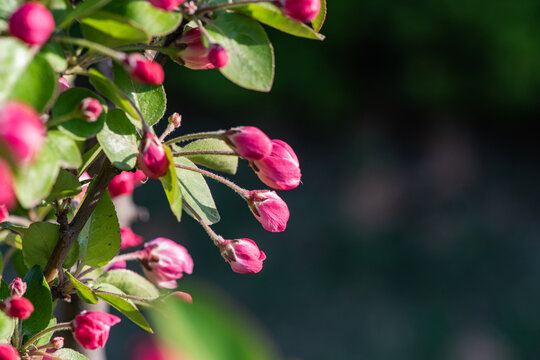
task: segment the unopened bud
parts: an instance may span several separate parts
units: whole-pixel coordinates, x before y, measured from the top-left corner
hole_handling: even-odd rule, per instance
[[[320,0],[285,0],[284,6],[285,14],[289,17],[303,23],[310,22],[316,18],[319,13],[321,8],[321,4]]]
[[[144,272],[149,279],[157,285],[164,288],[172,289],[177,287],[176,280],[182,277],[184,273],[191,274],[194,266],[193,261],[186,248],[169,239],[163,238],[157,238],[144,244],[140,259]]]
[[[10,292],[12,296],[23,296],[25,293],[27,288],[27,284],[19,277],[18,277],[13,280],[14,281],[9,285]]]
[[[124,62],[131,77],[137,81],[144,84],[161,85],[164,80],[164,73],[162,68],[160,64],[156,62],[148,60],[140,54],[136,53],[131,53],[125,58]]]
[[[52,346],[56,349],[61,349],[64,345],[64,338],[62,337],[54,337],[51,341]]]
[[[272,149],[272,143],[268,136],[258,128],[251,126],[244,126],[232,128],[225,133],[225,141],[242,157],[251,161],[260,160],[269,155]]]
[[[164,147],[156,136],[150,132],[144,132],[137,158],[139,168],[150,178],[157,179],[165,175],[169,167],[169,160],[167,157]]]
[[[269,156],[263,158],[263,159],[252,162],[252,166],[261,181],[270,187],[277,190],[289,190],[295,188],[300,184],[301,174],[298,158],[292,148],[286,143],[280,140],[273,139],[272,142],[272,150]]]
[[[103,109],[102,105],[99,100],[92,97],[87,97],[82,100],[79,106],[79,110],[81,115],[83,119],[87,120],[89,122],[96,122],[101,114]]]
[[[277,195],[275,191],[265,190],[256,190],[248,192],[248,200],[247,200],[251,210],[256,218],[262,225],[265,230],[272,232],[281,232],[285,230],[290,214],[287,204]]]
[[[57,95],[59,95],[70,88],[70,84],[69,83],[65,77],[60,77],[58,81],[58,86]]]
[[[5,305],[4,312],[10,317],[19,319],[23,320],[27,319],[31,315],[34,310],[34,306],[27,298],[18,296],[11,296],[4,300],[3,304]]]
[[[219,69],[225,67],[228,63],[229,59],[229,55],[226,49],[221,46],[222,45],[217,44],[214,44],[210,46],[210,47],[208,56],[209,60],[215,68]]]
[[[186,32],[176,44],[181,49],[178,54],[180,58],[173,59],[188,68],[196,70],[207,69],[212,69],[215,67],[209,59],[209,51],[203,44],[201,36],[201,32],[199,28],[193,28]]]
[[[21,359],[18,351],[14,347],[9,344],[0,344],[0,359],[5,360],[19,360]]]
[[[0,222],[2,222],[9,216],[9,212],[5,204],[0,204]]]
[[[86,349],[96,349],[100,347],[104,347],[108,339],[111,327],[122,320],[116,316],[104,312],[94,311],[89,312],[84,312],[76,316],[72,323],[73,335],[80,345]]]
[[[265,253],[259,249],[257,245],[253,240],[245,238],[240,239],[230,240],[224,240],[219,244],[222,257],[229,263],[234,272],[242,274],[255,274],[262,270],[263,262],[266,258]]]
[[[31,1],[23,4],[13,13],[9,20],[9,30],[12,35],[31,45],[42,45],[48,40],[55,27],[54,19],[50,11],[42,3],[35,1]]]
[[[162,9],[167,11],[171,11],[175,9],[185,1],[186,0],[148,0],[154,7]]]
[[[181,115],[176,112],[175,112],[168,118],[168,122],[171,124],[173,124],[175,128],[179,128],[181,125],[182,118]]]

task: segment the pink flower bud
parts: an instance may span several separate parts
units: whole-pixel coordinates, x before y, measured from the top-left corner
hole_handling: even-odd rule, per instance
[[[53,17],[49,10],[42,4],[36,1],[31,1],[23,4],[13,13],[9,20],[9,30],[12,35],[31,45],[42,45],[47,41],[54,29],[55,25]]]
[[[137,246],[143,242],[143,238],[140,236],[134,233],[131,228],[127,227],[124,227],[120,229],[121,239],[121,245],[120,249],[122,250],[130,247],[134,247]]]
[[[221,46],[222,45],[216,44],[214,44],[210,46],[209,53],[208,57],[210,62],[215,68],[219,69],[225,67],[228,63],[229,59],[229,55],[226,49]]]
[[[168,11],[172,11],[184,2],[184,0],[148,0],[154,7],[162,9]]]
[[[136,186],[140,185],[143,182],[147,179],[147,176],[142,171],[137,169],[134,173],[135,185]]]
[[[272,145],[271,141],[266,134],[256,127],[250,126],[244,126],[232,128],[225,133],[225,141],[241,156],[251,161],[260,160],[269,155],[270,155],[272,149]]]
[[[144,272],[148,278],[158,286],[171,289],[177,286],[176,280],[182,278],[184,273],[191,274],[193,270],[193,261],[186,248],[169,239],[163,238],[157,238],[145,244],[142,251],[140,260],[143,267]]]
[[[169,160],[166,155],[164,147],[156,136],[150,132],[145,132],[142,139],[137,159],[139,167],[149,178],[157,179],[165,175],[169,167]]]
[[[18,277],[13,280],[9,287],[11,295],[20,297],[24,295],[27,289],[27,284],[19,277]]]
[[[59,95],[65,91],[69,89],[70,89],[70,85],[66,78],[62,77],[60,77],[58,81],[58,88],[57,95]]]
[[[29,162],[33,160],[43,145],[45,140],[45,128],[39,116],[34,109],[25,104],[17,102],[9,102],[0,108],[0,145],[7,149],[16,163],[23,162]]]
[[[18,296],[11,296],[4,300],[4,306],[5,304],[4,312],[10,317],[19,319],[23,320],[27,319],[31,315],[34,310],[34,307],[31,302],[27,298]]]
[[[196,70],[205,69],[212,69],[215,67],[209,59],[209,51],[203,44],[201,37],[201,33],[199,28],[193,28],[184,34],[178,43],[179,47],[186,47],[179,54],[184,66],[188,68]]]
[[[263,262],[266,258],[265,253],[259,249],[256,243],[252,239],[242,238],[244,239],[226,240],[222,240],[220,247],[221,255],[230,265],[234,272],[242,274],[255,274],[262,270]]]
[[[72,323],[72,329],[76,340],[86,349],[96,349],[105,345],[108,339],[111,327],[121,321],[118,317],[107,313],[95,311],[89,311],[76,316]]]
[[[103,109],[100,101],[96,99],[91,97],[87,97],[81,101],[79,106],[79,110],[83,119],[87,120],[89,122],[96,122],[101,114]]]
[[[62,337],[54,337],[51,341],[51,343],[55,350],[56,349],[61,349],[64,345],[64,338]]]
[[[140,54],[136,53],[130,53],[125,60],[128,71],[133,78],[137,81],[144,84],[161,85],[164,80],[164,73],[162,68],[160,64],[156,62],[150,61]]]
[[[273,139],[272,142],[272,150],[270,155],[260,160],[252,162],[252,166],[262,182],[274,189],[281,190],[289,190],[297,187],[300,183],[301,177],[301,173],[298,159],[292,148],[286,143],[280,140]]]
[[[263,226],[263,228],[271,232],[281,232],[285,230],[290,214],[287,204],[277,195],[275,191],[263,190],[257,190],[248,192],[248,203],[253,213],[257,219]]]
[[[117,175],[113,178],[108,187],[111,198],[114,198],[121,195],[128,194],[128,195],[132,194],[134,190],[135,184],[133,173],[126,171],[124,171]]]
[[[8,209],[12,208],[15,203],[15,196],[13,188],[13,175],[11,169],[7,163],[0,157],[0,204],[4,206]]]
[[[125,260],[121,260],[114,263],[106,270],[109,271],[120,269],[126,269],[127,265],[127,263]]]
[[[183,302],[192,304],[193,303],[192,296],[186,292],[176,291],[169,295],[171,296],[178,299]]]
[[[19,360],[21,359],[17,350],[12,346],[8,344],[0,344],[0,360]]]
[[[319,13],[321,8],[321,4],[320,0],[285,0],[285,13],[287,16],[303,23],[310,22],[316,18]]]
[[[3,222],[9,215],[8,209],[7,209],[6,205],[2,204],[0,204],[0,222]]]
[[[168,120],[170,124],[173,124],[175,128],[179,128],[181,125],[181,119],[182,121],[181,115],[176,112],[170,116]]]

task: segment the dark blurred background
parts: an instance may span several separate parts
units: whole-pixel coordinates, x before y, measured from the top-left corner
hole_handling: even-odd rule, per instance
[[[170,63],[166,66],[169,111],[183,114],[183,133],[246,125],[258,126],[273,138],[281,138],[293,146],[301,162],[304,183],[295,190],[280,193],[290,206],[291,218],[286,232],[274,235],[263,230],[243,202],[225,187],[211,182],[222,221],[213,228],[227,238],[249,237],[255,240],[268,256],[262,273],[252,276],[234,274],[196,222],[187,216],[178,224],[170,212],[159,182],[154,181],[135,191],[135,202],[150,209],[151,221],[134,225],[134,229],[148,240],[161,235],[174,239],[188,248],[195,261],[194,274],[180,281],[180,289],[188,291],[197,282],[211,283],[223,290],[257,318],[288,359],[445,360],[503,360],[540,358],[540,220],[538,129],[540,77],[540,3],[536,1],[439,0],[411,1],[330,1],[324,42],[293,38],[268,28],[277,55],[275,89],[269,94],[246,91],[228,82],[216,71],[192,71]],[[248,189],[265,188],[244,161],[235,180]],[[124,321],[110,336],[134,339],[142,333]],[[124,348],[109,348],[110,358],[125,358],[130,342],[122,341]]]

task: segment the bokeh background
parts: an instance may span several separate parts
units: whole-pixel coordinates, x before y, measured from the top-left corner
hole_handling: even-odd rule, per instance
[[[169,110],[182,113],[184,133],[243,125],[257,125],[273,138],[281,138],[293,146],[300,159],[304,181],[298,189],[281,193],[292,213],[286,233],[272,234],[264,231],[241,200],[220,184],[210,183],[223,220],[214,229],[227,238],[249,237],[255,240],[268,256],[262,273],[252,276],[234,274],[199,226],[187,216],[177,224],[156,180],[135,191],[135,203],[148,208],[152,219],[132,227],[148,240],[158,235],[173,238],[188,248],[195,260],[195,272],[180,282],[180,289],[188,291],[201,281],[224,291],[262,324],[286,358],[311,360],[340,359],[393,360],[397,359],[490,360],[540,359],[540,210],[538,132],[540,81],[540,2],[531,0],[509,1],[426,0],[421,2],[363,0],[328,1],[329,15],[322,31],[328,38],[323,42],[294,38],[268,28],[277,55],[275,89],[269,94],[249,92],[229,83],[216,71],[192,71],[170,63],[166,66]],[[122,346],[108,348],[110,359],[124,358],[141,332],[124,321],[110,336]],[[235,180],[251,190],[264,187],[244,161]]]

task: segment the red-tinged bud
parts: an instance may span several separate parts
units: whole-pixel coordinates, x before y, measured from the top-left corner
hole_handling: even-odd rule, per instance
[[[7,209],[6,205],[2,204],[0,204],[0,222],[3,222],[9,215],[8,209]]]
[[[21,359],[19,354],[17,350],[12,346],[8,344],[0,344],[0,360],[19,360]]]
[[[281,232],[285,230],[290,214],[287,204],[277,195],[275,191],[263,190],[256,190],[248,192],[248,198],[247,200],[251,210],[257,219],[263,226],[264,229],[271,232]]]
[[[321,8],[321,4],[320,0],[284,0],[284,6],[285,14],[289,17],[303,23],[310,22],[316,18],[319,13]]]
[[[0,145],[7,149],[16,163],[32,161],[41,149],[45,140],[45,128],[39,116],[34,109],[25,104],[17,102],[9,102],[0,108]]]
[[[0,204],[5,206],[6,210],[12,208],[15,203],[15,196],[13,188],[13,175],[11,169],[7,163],[0,157]]]
[[[27,319],[31,315],[34,310],[34,307],[31,302],[27,298],[18,296],[11,296],[6,299],[3,304],[5,305],[4,312],[10,317],[19,319],[23,320]]]
[[[87,120],[89,122],[96,122],[101,114],[103,109],[102,105],[99,100],[92,97],[87,97],[82,100],[79,106],[79,110],[81,115],[83,119]]]
[[[221,46],[222,45],[216,44],[214,44],[210,46],[209,53],[208,57],[210,62],[215,68],[219,69],[225,67],[228,63],[229,59],[229,55],[226,49]]]
[[[181,126],[181,122],[182,118],[181,115],[176,112],[175,112],[168,118],[168,122],[171,124],[173,124],[175,128],[179,128]]]
[[[140,236],[134,233],[131,228],[127,227],[124,227],[120,229],[121,239],[121,245],[120,249],[122,250],[130,247],[134,247],[137,246],[143,242],[143,237]]]
[[[274,189],[281,190],[289,190],[295,188],[300,184],[301,174],[298,158],[292,148],[286,143],[280,140],[273,139],[272,142],[272,150],[270,155],[260,160],[252,162],[252,166],[262,182]]]
[[[136,186],[140,185],[142,183],[147,180],[147,176],[142,171],[137,169],[134,173],[135,185]]]
[[[162,9],[167,11],[171,11],[175,9],[185,1],[186,0],[148,0],[154,7]]]
[[[53,17],[50,11],[42,4],[36,1],[31,1],[23,4],[13,13],[9,20],[9,30],[12,35],[31,45],[41,45],[45,43],[53,32],[55,25]]]
[[[170,296],[178,299],[183,302],[192,304],[193,303],[192,296],[185,292],[177,291],[170,294]]]
[[[125,60],[126,67],[131,76],[137,81],[144,84],[161,85],[164,80],[164,73],[162,68],[160,64],[156,62],[150,61],[140,54],[136,53],[130,53]]]
[[[133,193],[135,187],[135,183],[133,173],[126,171],[124,171],[117,175],[113,178],[108,187],[111,198],[114,198],[121,195],[127,194],[129,195]]]
[[[127,263],[125,260],[121,260],[114,263],[106,270],[109,271],[120,269],[126,269],[127,265]]]
[[[145,244],[141,253],[140,261],[143,267],[143,271],[150,280],[160,287],[172,289],[177,286],[176,280],[182,278],[184,273],[191,274],[194,266],[193,261],[186,248],[169,239],[163,238],[157,238]]]
[[[245,238],[240,239],[230,240],[222,240],[219,246],[222,257],[229,263],[233,271],[240,274],[255,274],[262,270],[263,262],[266,258],[265,253],[259,249],[257,245],[253,240]]]
[[[270,155],[272,148],[272,143],[268,136],[258,128],[251,126],[244,126],[232,128],[225,133],[225,141],[242,157],[251,161],[260,160],[269,155]]]
[[[169,160],[166,155],[164,147],[156,136],[150,132],[145,132],[142,139],[137,159],[139,167],[149,178],[157,179],[165,175],[169,167]]]
[[[58,88],[57,95],[59,95],[65,91],[69,89],[70,89],[70,85],[66,78],[62,77],[60,77],[58,81]]]
[[[51,341],[51,345],[52,345],[54,349],[61,349],[64,345],[64,338],[62,337],[54,337]]]
[[[76,316],[72,323],[72,328],[75,338],[79,343],[82,346],[87,349],[96,349],[105,346],[109,336],[111,326],[115,325],[121,321],[121,319],[113,315],[107,313],[95,311],[89,311]]]
[[[215,68],[209,58],[209,50],[204,45],[201,38],[201,33],[199,28],[193,28],[184,34],[177,44],[180,48],[184,48],[179,53],[180,60],[179,62],[188,68],[196,70],[205,69],[212,69]]]
[[[13,280],[9,287],[11,295],[20,297],[24,295],[27,289],[27,284],[20,278],[18,277]]]

